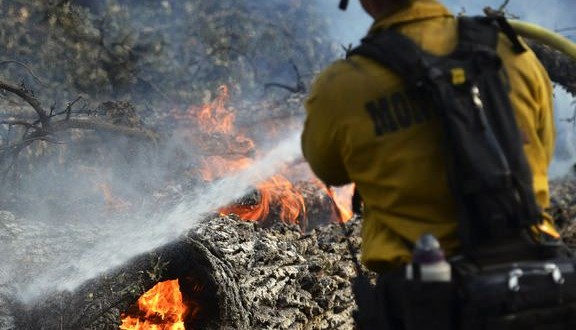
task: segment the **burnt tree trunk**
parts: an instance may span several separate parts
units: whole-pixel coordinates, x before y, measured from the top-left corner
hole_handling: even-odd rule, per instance
[[[530,41],[529,45],[548,72],[552,81],[559,84],[574,96],[576,96],[576,61],[564,54],[547,46]]]
[[[351,313],[355,306],[349,281],[355,276],[354,266],[341,228],[337,225],[328,225],[303,234],[298,227],[279,223],[270,228],[260,228],[257,224],[228,217],[218,217],[210,220],[177,242],[134,260],[122,268],[93,280],[74,292],[66,292],[53,295],[32,307],[12,305],[12,312],[17,329],[118,329],[122,312],[127,312],[139,296],[161,281],[179,279],[184,296],[195,300],[201,307],[198,317],[187,322],[187,329],[353,329]],[[358,220],[348,223],[354,246],[359,246]],[[190,283],[197,289],[191,290]]]

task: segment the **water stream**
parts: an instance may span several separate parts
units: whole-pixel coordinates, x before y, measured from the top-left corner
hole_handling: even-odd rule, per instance
[[[241,197],[256,184],[275,174],[285,165],[298,159],[301,155],[298,132],[279,142],[279,143],[250,167],[240,172],[197,189],[186,195],[181,202],[169,211],[147,219],[137,217],[124,219],[119,223],[113,223],[97,226],[93,232],[94,236],[89,239],[74,238],[68,244],[70,248],[62,247],[56,258],[44,264],[40,269],[31,269],[35,275],[19,283],[17,272],[22,271],[24,260],[15,260],[11,263],[4,264],[2,277],[16,279],[16,283],[12,283],[16,288],[18,298],[28,304],[55,291],[74,290],[86,281],[126,263],[131,258],[155,249],[173,241],[200,223],[207,214]],[[77,233],[76,228],[62,229],[58,232],[48,226],[39,226],[30,236],[37,243],[46,240],[46,244],[61,244]]]

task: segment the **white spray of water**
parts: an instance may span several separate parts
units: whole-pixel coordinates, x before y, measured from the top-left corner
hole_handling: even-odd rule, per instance
[[[151,219],[130,222],[118,226],[114,232],[100,240],[77,258],[63,262],[60,266],[50,269],[32,282],[19,289],[19,298],[26,303],[30,303],[50,292],[76,289],[83,283],[101,274],[126,263],[130,259],[176,240],[179,236],[198,225],[206,214],[241,197],[256,184],[277,173],[282,166],[301,157],[299,139],[299,135],[295,133],[281,142],[267,154],[248,168],[236,174],[223,179],[188,195],[170,212]]]

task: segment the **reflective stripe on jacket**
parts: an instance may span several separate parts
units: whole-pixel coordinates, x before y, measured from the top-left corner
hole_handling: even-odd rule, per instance
[[[450,252],[457,248],[455,208],[447,183],[445,163],[439,131],[441,127],[429,104],[423,104],[418,96],[406,93],[402,79],[389,70],[366,58],[355,56],[335,62],[317,77],[306,103],[307,117],[302,138],[303,153],[316,175],[328,185],[340,185],[355,182],[366,204],[362,232],[362,262],[370,268],[377,271],[394,264],[408,262],[411,254],[408,242],[414,242],[423,233],[429,232],[439,238],[444,248]],[[520,127],[525,138],[525,151],[534,175],[534,188],[540,207],[549,207],[548,168],[553,154],[554,136],[551,84],[548,75],[531,51],[518,55],[513,52],[509,41],[502,35],[497,51],[505,63],[505,72],[511,89],[510,95]],[[409,7],[376,21],[370,30],[392,28],[408,36],[430,53],[440,55],[449,53],[456,45],[457,35],[455,18],[444,6],[433,0],[416,0]],[[379,130],[384,133],[377,136],[370,111],[380,111],[387,119]]]

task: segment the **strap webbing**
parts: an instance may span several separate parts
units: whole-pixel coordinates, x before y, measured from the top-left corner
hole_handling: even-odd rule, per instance
[[[360,55],[375,60],[402,76],[410,83],[417,83],[427,74],[432,74],[426,71],[430,62],[438,57],[424,51],[409,38],[393,30],[388,29],[379,31],[364,38],[359,46],[349,52],[347,56]],[[459,36],[457,52],[467,52],[477,50],[482,48],[493,51],[497,48],[498,41],[498,30],[504,33],[511,42],[515,52],[520,53],[526,51],[512,27],[504,17],[459,17],[458,22]],[[498,25],[493,24],[495,21]]]
[[[502,32],[506,35],[508,39],[512,42],[514,51],[519,54],[523,53],[527,51],[526,47],[521,43],[517,34],[505,17],[498,17],[496,20],[500,27]]]
[[[393,30],[384,30],[374,34],[370,35],[362,40],[362,44],[351,51],[347,56],[356,55],[360,55],[374,60],[389,68],[393,71],[401,75],[407,80],[415,83],[421,80],[423,73],[420,68],[424,52],[411,40],[407,37]]]

